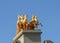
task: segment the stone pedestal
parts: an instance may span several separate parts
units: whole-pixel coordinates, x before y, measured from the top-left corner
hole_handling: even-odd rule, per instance
[[[23,30],[15,36],[13,40],[13,43],[41,43],[41,33],[43,33],[39,30]]]

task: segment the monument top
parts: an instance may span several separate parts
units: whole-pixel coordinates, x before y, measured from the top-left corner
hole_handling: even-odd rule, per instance
[[[17,34],[22,30],[34,30],[34,28],[36,28],[40,23],[40,25],[42,24],[38,21],[37,16],[33,15],[32,18],[32,19],[29,23],[27,19],[28,17],[28,15],[24,15],[20,16],[19,14],[18,18],[17,25],[16,35]]]

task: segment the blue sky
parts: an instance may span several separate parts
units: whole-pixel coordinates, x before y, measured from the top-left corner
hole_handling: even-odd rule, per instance
[[[27,14],[28,14],[28,20],[32,20],[31,19],[32,14],[36,14],[34,15],[38,16],[38,20],[43,24],[43,27],[39,27],[38,29],[41,29],[42,33],[41,35],[42,43],[43,43],[43,41],[47,39],[47,40],[51,40],[55,43],[59,43],[60,41],[59,42],[60,38],[60,0],[0,0],[0,43],[11,43],[13,38],[14,38],[16,32],[14,31],[16,31],[16,27],[17,17],[18,15]]]

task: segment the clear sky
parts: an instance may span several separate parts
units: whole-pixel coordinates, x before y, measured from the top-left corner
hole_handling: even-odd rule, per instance
[[[60,0],[0,0],[0,43],[12,43],[12,39],[14,38],[16,32],[14,31],[16,31],[16,27],[17,17],[18,15],[27,14],[28,14],[28,20],[32,20],[31,19],[32,14],[36,14],[34,15],[38,16],[38,20],[43,24],[43,27],[39,27],[38,29],[41,29],[42,33],[41,36],[42,42],[47,39],[47,40],[51,40],[55,43],[59,43],[60,41]]]

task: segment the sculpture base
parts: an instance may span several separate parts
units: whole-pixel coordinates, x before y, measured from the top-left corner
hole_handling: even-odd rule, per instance
[[[15,36],[13,40],[13,43],[41,43],[41,33],[43,33],[39,30],[23,30]]]

